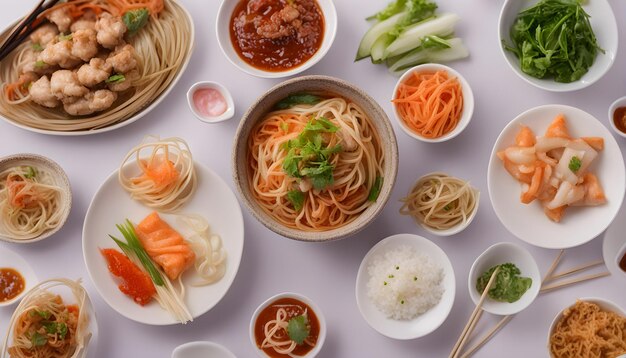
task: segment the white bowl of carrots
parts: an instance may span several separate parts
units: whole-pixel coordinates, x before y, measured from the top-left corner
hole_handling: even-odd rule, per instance
[[[418,140],[429,143],[435,143],[447,141],[459,135],[467,126],[472,118],[474,107],[474,99],[472,90],[467,81],[455,70],[447,66],[433,63],[420,65],[410,69],[401,76],[394,89],[392,100],[395,117],[403,130],[410,136]]]

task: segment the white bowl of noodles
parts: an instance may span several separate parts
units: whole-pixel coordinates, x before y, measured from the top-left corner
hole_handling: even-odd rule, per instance
[[[626,352],[626,341],[618,334],[626,324],[626,311],[615,303],[609,300],[597,297],[590,297],[586,298],[579,298],[576,302],[558,313],[551,323],[547,339],[547,348],[550,358],[561,358],[577,356],[587,356],[594,352],[603,352],[602,356],[611,357],[622,357],[621,353]]]
[[[26,97],[12,103],[4,95],[0,97],[0,118],[17,127],[34,132],[51,135],[76,136],[106,132],[120,128],[134,122],[147,114],[166,98],[183,74],[191,58],[195,41],[195,31],[191,14],[176,0],[164,0],[164,10],[155,18],[151,16],[147,25],[131,37],[123,38],[135,48],[138,64],[139,78],[132,88],[119,93],[111,107],[93,114],[72,116],[66,113],[63,108],[46,108],[33,102]],[[25,40],[0,63],[0,83],[4,89],[7,85],[16,81],[19,74],[14,71],[17,62],[33,45],[30,40]],[[6,39],[20,19],[5,29],[0,36],[1,42]],[[108,85],[103,82],[92,88],[92,92]]]
[[[379,215],[388,200],[396,179],[398,163],[398,152],[395,134],[385,113],[375,101],[360,89],[342,80],[324,76],[306,76],[283,82],[262,95],[248,110],[242,118],[235,139],[232,157],[234,179],[243,202],[256,219],[274,232],[291,239],[320,242],[345,238],[363,229]],[[306,159],[296,159],[310,149],[316,154],[306,154]]]

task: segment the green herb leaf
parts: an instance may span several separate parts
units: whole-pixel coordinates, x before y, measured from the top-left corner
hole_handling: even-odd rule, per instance
[[[287,132],[289,128],[289,125],[285,122],[281,122],[280,124],[280,128],[285,132]]]
[[[368,197],[368,201],[372,202],[376,201],[380,194],[383,182],[383,178],[379,176],[377,176],[371,189],[370,190]]]
[[[438,36],[432,35],[430,36],[425,36],[422,40],[421,45],[423,49],[445,49],[450,48],[453,46],[448,41]]]
[[[111,76],[106,80],[104,81],[107,83],[120,83],[125,81],[125,76],[122,74],[115,74]]]
[[[324,99],[321,97],[316,95],[305,93],[298,93],[296,94],[292,94],[278,102],[275,106],[275,108],[280,110],[292,108],[294,106],[300,104],[306,104],[313,105],[319,103]]]
[[[55,322],[42,322],[42,324],[46,330],[47,333],[49,334],[53,334],[57,333],[57,328],[58,330],[57,323]]]
[[[120,248],[126,255],[130,257],[134,256],[139,260],[144,268],[150,276],[154,284],[160,286],[164,286],[164,281],[160,273],[157,269],[154,263],[141,244],[138,238],[133,225],[127,218],[123,225],[115,225],[122,234],[126,240],[126,242],[122,241],[111,235],[109,236]]]
[[[404,11],[407,0],[397,0],[388,4],[386,8],[383,10],[367,18],[367,21],[377,19],[375,20],[381,21],[385,20],[390,17]]]
[[[310,332],[310,328],[307,317],[303,315],[302,315],[291,318],[288,323],[287,332],[290,339],[291,340],[300,345],[304,343],[305,339],[309,336]]]
[[[64,340],[66,337],[68,332],[68,328],[66,324],[64,323],[60,323],[57,327],[57,333],[58,333],[61,340]]]
[[[40,45],[42,44],[37,43],[33,43],[31,46],[32,50],[38,52],[43,51],[44,48]]]
[[[451,210],[452,208],[451,204],[448,204],[443,208],[445,212],[446,210],[446,212]]]
[[[47,311],[31,310],[29,313],[31,317],[39,316],[40,317],[46,320],[50,318],[51,314],[51,312]]]
[[[577,156],[573,156],[570,160],[569,165],[568,163],[568,168],[574,173],[578,172],[580,170],[582,163],[582,161]]]
[[[33,346],[34,347],[39,347],[44,346],[47,342],[47,337],[43,335],[38,332],[34,332],[30,339]]]
[[[482,294],[495,270],[499,266],[500,268],[495,280],[488,293],[489,297],[497,301],[512,303],[520,299],[525,292],[532,286],[532,279],[527,277],[520,277],[521,272],[518,267],[511,263],[506,263],[504,264],[494,266],[481,275],[478,279],[476,284],[476,288],[479,293]]]
[[[47,64],[43,61],[41,60],[39,60],[35,62],[35,68],[40,69],[44,68]]]
[[[128,35],[132,36],[138,32],[142,28],[146,25],[149,19],[149,12],[147,8],[143,8],[139,9],[131,10],[123,14],[122,19],[126,26],[128,30]]]
[[[287,193],[287,198],[297,212],[301,211],[304,205],[305,197],[304,193],[298,190],[292,190]]]
[[[395,37],[399,36],[406,28],[414,24],[429,18],[433,16],[437,8],[437,4],[428,0],[408,0],[405,5],[406,14],[389,34]]]
[[[37,173],[36,169],[31,166],[27,166],[29,167],[26,167],[26,172],[24,175],[25,178],[30,179],[31,179],[37,176]]]
[[[60,34],[59,36],[59,40],[62,41],[68,41],[73,39],[73,37],[71,33],[70,33],[66,35],[64,34]]]

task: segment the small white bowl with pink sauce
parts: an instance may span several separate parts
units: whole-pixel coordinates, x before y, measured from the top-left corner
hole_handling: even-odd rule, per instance
[[[193,114],[201,121],[207,123],[216,123],[228,120],[233,117],[235,112],[233,99],[228,89],[218,83],[209,81],[202,81],[194,84],[187,93],[188,104]]]

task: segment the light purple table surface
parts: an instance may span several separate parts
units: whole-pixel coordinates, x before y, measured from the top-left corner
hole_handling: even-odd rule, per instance
[[[256,78],[239,71],[221,53],[215,35],[215,22],[220,0],[180,0],[193,15],[196,32],[196,48],[186,72],[168,97],[150,114],[129,126],[107,133],[83,137],[59,137],[30,133],[0,120],[0,156],[24,152],[41,153],[59,162],[71,179],[74,199],[71,215],[63,229],[53,237],[39,243],[19,245],[0,242],[2,246],[17,252],[30,262],[40,279],[59,277],[82,278],[97,311],[99,335],[96,357],[109,358],[140,357],[169,357],[175,347],[188,341],[207,340],[223,344],[239,357],[255,357],[255,352],[248,336],[248,325],[254,309],[267,298],[279,292],[292,291],[306,295],[316,302],[326,316],[329,334],[319,358],[358,357],[447,357],[474,307],[468,293],[467,276],[474,259],[492,244],[504,241],[520,244],[530,251],[544,273],[558,252],[530,246],[514,237],[500,224],[490,204],[487,188],[487,166],[492,146],[503,127],[521,112],[536,106],[555,103],[576,106],[592,114],[608,127],[607,108],[617,98],[626,94],[626,1],[610,0],[617,18],[620,39],[617,60],[609,73],[591,87],[572,93],[552,93],[535,88],[518,78],[508,66],[500,52],[497,34],[499,14],[503,1],[489,0],[459,1],[439,0],[440,10],[458,13],[462,18],[457,31],[470,49],[471,58],[451,64],[471,83],[476,101],[474,116],[468,128],[456,139],[441,145],[420,143],[406,135],[392,117],[390,99],[396,80],[383,66],[371,64],[369,60],[353,63],[357,46],[368,25],[364,19],[386,5],[387,1],[335,0],[339,21],[337,37],[330,51],[319,63],[303,73],[331,75],[347,80],[363,88],[381,104],[394,123],[400,154],[399,175],[391,198],[382,215],[364,231],[354,237],[326,244],[307,244],[282,238],[262,226],[244,208],[245,234],[244,252],[239,272],[230,290],[216,307],[188,325],[156,327],[136,323],[119,315],[101,299],[88,275],[82,258],[81,235],[84,217],[91,199],[105,178],[117,168],[123,156],[147,134],[184,137],[191,146],[195,159],[208,166],[226,180],[233,190],[230,155],[233,139],[240,117],[257,96],[281,81]],[[448,254],[456,273],[456,299],[449,317],[441,327],[426,337],[408,341],[398,341],[384,337],[369,327],[358,311],[355,298],[355,283],[358,267],[365,253],[382,238],[399,233],[414,233],[432,240]],[[398,215],[400,200],[418,177],[431,171],[444,171],[471,181],[481,192],[481,203],[478,215],[468,229],[454,237],[438,238],[417,227],[410,218]],[[580,297],[599,296],[626,306],[626,287],[623,279],[608,277],[540,296],[530,307],[518,315],[474,357],[547,357],[546,343],[549,325],[557,312]],[[192,115],[187,105],[186,92],[193,83],[202,80],[218,81],[229,88],[235,98],[236,114],[234,120],[214,125],[203,124]],[[567,251],[562,267],[566,268],[601,258],[602,235],[588,244]],[[4,0],[0,17],[0,24],[3,28],[31,9],[35,0]],[[15,306],[0,309],[0,336],[4,337],[10,316]],[[481,334],[497,322],[498,317],[485,314],[475,331]],[[626,150],[626,140],[618,138],[622,151]]]

